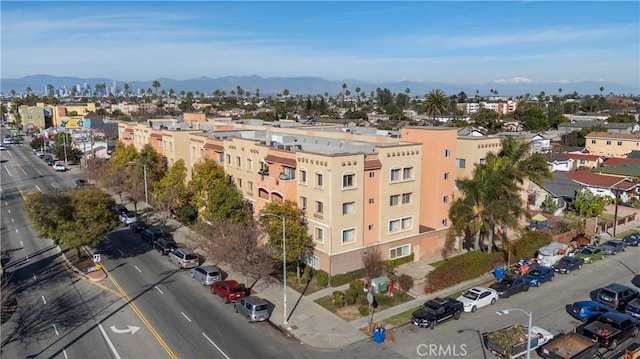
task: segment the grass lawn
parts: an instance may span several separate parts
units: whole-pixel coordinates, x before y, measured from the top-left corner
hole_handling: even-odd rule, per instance
[[[350,321],[364,317],[357,311],[359,306],[358,301],[352,305],[346,305],[339,308],[335,307],[332,301],[332,296],[328,295],[315,300],[315,302],[324,308],[339,316],[346,321]],[[412,296],[404,292],[394,292],[393,297],[389,297],[392,303],[386,304],[379,301],[379,306],[375,311],[381,311],[414,299]]]
[[[638,232],[638,229],[631,229],[626,231],[617,233],[616,234],[615,238],[617,238],[621,239],[625,237],[630,234]]]
[[[444,259],[431,263],[429,263],[429,265],[435,268],[437,268],[442,266],[448,261],[445,259]]]

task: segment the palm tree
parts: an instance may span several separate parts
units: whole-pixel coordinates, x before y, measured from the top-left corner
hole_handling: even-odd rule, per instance
[[[47,94],[48,95],[53,91],[54,87],[55,86],[51,84],[47,84],[46,86]]]
[[[446,95],[441,89],[436,89],[431,91],[426,95],[425,108],[425,112],[435,120],[437,116],[442,114],[448,107],[448,101]]]
[[[160,82],[156,80],[154,82],[153,80],[152,86],[155,90],[157,96],[158,93],[158,88],[162,87],[161,86]]]
[[[169,97],[173,97],[175,94],[175,90],[171,88],[168,93],[169,93]]]
[[[345,90],[347,89],[347,85],[348,84],[344,83],[342,85],[342,98],[343,106],[344,108],[345,94]]]
[[[125,93],[125,95],[128,95],[129,93],[130,85],[127,83],[126,82],[123,86]]]
[[[282,93],[282,95],[284,99],[285,105],[284,107],[285,111],[285,115],[284,119],[287,119],[287,99],[289,95],[290,94],[288,89],[284,89]]]
[[[600,92],[600,96],[602,97],[602,94],[604,90],[604,87],[602,86],[599,88]]]
[[[30,95],[32,91],[32,88],[31,87],[27,87],[26,89],[27,95]]]

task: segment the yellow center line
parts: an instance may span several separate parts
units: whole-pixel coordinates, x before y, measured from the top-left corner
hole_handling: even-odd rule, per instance
[[[103,270],[107,273],[107,276],[120,293],[123,298],[127,301],[127,303],[137,315],[143,323],[152,334],[158,342],[166,351],[170,358],[175,359],[179,358],[176,355],[166,343],[147,319],[124,290],[107,270],[103,266]]]
[[[27,173],[21,165],[17,162],[16,163],[16,164],[24,174],[25,175],[27,175]]]

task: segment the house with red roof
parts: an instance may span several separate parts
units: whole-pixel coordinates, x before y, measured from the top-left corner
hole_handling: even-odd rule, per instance
[[[631,196],[637,197],[638,189],[640,184],[633,182],[632,177],[624,177],[624,178],[587,171],[575,171],[573,172],[565,172],[564,175],[575,182],[583,186],[595,195],[607,197],[615,198],[615,192],[620,190],[620,201],[627,202]]]

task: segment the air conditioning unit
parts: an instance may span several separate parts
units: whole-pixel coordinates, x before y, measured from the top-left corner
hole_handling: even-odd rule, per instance
[[[285,146],[281,144],[278,144],[277,147],[277,149],[282,150],[286,149],[285,148]]]
[[[267,145],[267,142],[263,140],[258,143],[261,145]]]
[[[288,151],[292,151],[293,150],[293,146],[289,145],[288,145],[284,148]]]

